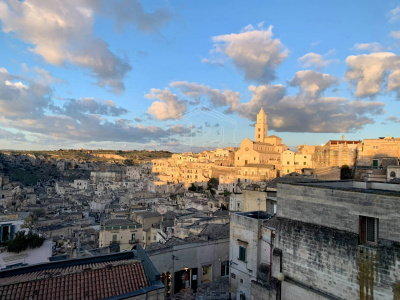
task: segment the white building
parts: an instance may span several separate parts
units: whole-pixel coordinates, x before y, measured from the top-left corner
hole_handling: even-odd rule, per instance
[[[263,226],[265,221],[268,221],[272,216],[264,211],[253,211],[249,212],[232,213],[230,224],[230,242],[229,259],[231,263],[230,289],[231,299],[250,299],[251,291],[251,282],[264,277],[268,276],[272,254],[271,239],[273,231],[266,226]]]
[[[75,189],[82,190],[87,190],[90,184],[90,181],[88,180],[74,180],[73,186]]]
[[[46,262],[49,262],[48,258],[52,256],[52,240],[46,240],[42,246],[38,248],[25,250],[18,253],[8,252],[6,247],[0,247],[0,270],[3,269],[29,265]],[[7,220],[0,221],[0,243],[4,242],[8,240],[12,240],[17,232],[22,231],[28,232],[28,229],[21,228],[24,222],[21,218],[16,217],[11,219]]]

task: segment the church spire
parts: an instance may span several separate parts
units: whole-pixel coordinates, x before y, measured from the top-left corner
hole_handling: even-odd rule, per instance
[[[258,142],[264,142],[264,140],[267,136],[268,125],[267,124],[267,116],[265,112],[264,111],[263,106],[262,106],[257,116],[257,122],[255,128],[255,141]]]

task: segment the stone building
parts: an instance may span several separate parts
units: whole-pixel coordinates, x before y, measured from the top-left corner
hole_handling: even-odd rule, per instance
[[[230,230],[229,259],[231,263],[230,287],[231,299],[251,299],[251,285],[252,281],[256,281],[258,278],[266,282],[269,275],[267,271],[270,265],[272,254],[271,242],[272,236],[272,231],[267,227],[263,226],[264,222],[272,218],[272,215],[268,214],[264,211],[252,211],[250,212],[231,213]]]
[[[281,175],[288,174],[295,172],[301,174],[303,169],[306,168],[313,168],[314,166],[311,154],[306,154],[298,153],[288,150],[286,150],[282,152],[282,166]]]
[[[188,238],[182,239],[174,237],[163,244],[159,243],[154,243],[146,248],[146,252],[149,257],[156,268],[161,274],[161,279],[167,288],[167,296],[175,294],[183,290],[191,290],[196,291],[199,285],[220,281],[228,278],[230,273],[229,260],[229,224],[209,224],[197,235],[192,235]]]
[[[358,145],[358,166],[366,166],[376,168],[382,167],[382,160],[389,158],[400,158],[400,138],[386,137],[385,138],[373,139],[364,139],[363,143]]]
[[[318,299],[399,299],[400,295],[400,185],[374,182],[336,181],[306,183],[278,183],[278,190],[277,194],[278,210],[274,227],[276,231],[273,240],[273,257],[270,268],[272,272],[271,281],[252,281],[252,299]],[[272,280],[278,277],[282,282]]]
[[[126,251],[130,250],[141,241],[143,234],[143,226],[140,224],[129,220],[123,219],[111,219],[106,221],[100,226],[99,241],[99,246],[103,247],[111,245],[119,245],[121,251]]]
[[[343,135],[342,140],[329,140],[325,145],[319,146],[315,146],[315,151],[313,154],[313,162],[315,168],[334,167],[342,167],[343,165],[347,165],[350,167],[354,166],[357,158],[357,147],[363,143],[361,141],[351,140],[345,140]]]
[[[287,146],[282,143],[282,139],[274,135],[268,136],[267,116],[262,107],[257,117],[257,122],[255,126],[255,141],[252,141],[248,138],[242,141],[240,148],[235,153],[235,166],[243,167],[250,164],[257,165],[265,165],[265,169],[271,169],[279,171],[281,170],[281,156],[283,151],[287,150]],[[267,171],[266,174],[261,174],[268,178],[269,175]],[[276,173],[273,177],[276,177]]]
[[[24,220],[16,215],[3,215],[0,219],[0,270],[8,268],[13,268],[35,264],[39,263],[48,262],[50,257],[52,256],[52,241],[49,239],[45,240],[42,246],[34,249],[28,248],[18,253],[10,252],[7,251],[6,242],[11,240],[15,238],[17,232],[23,231],[27,234],[29,229],[23,228]]]

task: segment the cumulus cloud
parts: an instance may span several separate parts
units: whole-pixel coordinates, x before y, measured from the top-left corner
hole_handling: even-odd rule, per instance
[[[276,85],[262,85],[256,86],[252,85],[248,88],[251,93],[252,91],[252,97],[250,101],[246,103],[242,103],[239,105],[238,112],[239,116],[246,118],[250,120],[256,120],[256,117],[260,110],[261,106],[267,107],[272,106],[279,103],[280,100],[285,96],[286,90],[284,86],[280,84]]]
[[[378,102],[350,101],[346,98],[317,96],[311,97],[301,92],[296,95],[285,95],[285,87],[277,85],[274,86],[264,85],[258,86],[250,86],[249,89],[252,93],[252,97],[250,101],[239,105],[239,115],[252,121],[256,121],[256,116],[262,104],[267,114],[269,127],[275,131],[298,132],[353,132],[363,128],[365,125],[374,123],[373,116],[384,114],[384,103]]]
[[[338,83],[336,77],[332,75],[322,73],[309,70],[304,71],[298,71],[292,80],[287,83],[291,86],[299,86],[302,92],[309,96],[318,96],[327,89]]]
[[[19,141],[23,142],[26,141],[25,135],[22,133],[13,133],[9,131],[5,130],[1,128],[0,129],[0,139],[8,140]]]
[[[398,6],[396,7],[389,12],[387,16],[389,18],[389,22],[393,23],[394,22],[400,19],[400,6]]]
[[[115,1],[111,2],[106,0],[107,1],[103,1],[103,13],[110,16],[115,20],[117,29],[120,30],[130,25],[136,26],[142,31],[147,33],[151,33],[157,31],[165,25],[170,21],[172,17],[172,13],[166,8],[158,8],[153,12],[146,12],[140,2],[136,0],[123,0]]]
[[[385,122],[386,121],[393,123],[400,123],[400,118],[399,118],[395,116],[393,116],[385,118]]]
[[[114,102],[109,100],[108,101],[102,100],[97,100],[93,98],[81,98],[79,99],[69,99],[66,101],[61,109],[55,109],[58,113],[62,113],[63,115],[72,116],[76,116],[79,114],[93,114],[116,117],[128,113],[128,110],[121,107],[116,107]]]
[[[382,52],[380,53],[374,53],[347,57],[346,62],[348,69],[346,72],[346,77],[348,81],[356,87],[355,95],[358,97],[373,97],[382,90],[386,77],[388,78],[387,89],[389,91],[397,91],[400,87],[400,56],[394,54],[389,52]]]
[[[153,102],[147,111],[149,115],[150,115],[156,119],[164,121],[164,120],[175,119],[180,119],[186,111],[187,107],[185,100],[179,100],[176,94],[174,94],[168,89],[160,90],[162,89],[151,89],[150,93],[145,95],[146,98],[151,100],[155,99],[159,100]]]
[[[110,88],[113,93],[120,93],[125,90],[124,79],[127,73],[131,70],[131,66],[126,59],[115,54],[109,49],[109,45],[102,39],[93,36],[93,28],[96,13],[106,13],[115,18],[119,27],[129,24],[135,24],[141,29],[147,32],[154,31],[167,22],[171,16],[161,8],[152,13],[146,13],[138,1],[117,1],[110,5],[108,1],[92,0],[75,0],[69,1],[55,0],[50,2],[26,0],[27,1],[9,1],[0,3],[0,19],[2,23],[2,30],[7,33],[12,32],[21,40],[33,45],[29,50],[42,57],[48,63],[58,66],[65,66],[69,64],[88,70],[92,76],[96,78],[98,86]]]
[[[313,67],[317,69],[321,69],[327,66],[332,63],[336,63],[338,61],[335,59],[325,59],[324,56],[313,52],[311,52],[306,54],[298,59],[299,64],[304,68],[308,68]],[[329,53],[325,55],[327,55],[330,53],[328,52]]]
[[[27,86],[21,82],[11,82],[7,80],[5,81],[5,85],[7,85],[11,87],[12,88],[19,89],[23,89],[27,90],[28,88],[28,86]]]
[[[400,31],[394,31],[390,32],[389,36],[395,38],[400,39]]]
[[[373,43],[356,43],[351,49],[351,50],[355,50],[371,52],[380,52],[384,51],[384,47],[380,44],[376,42],[371,42]]]
[[[239,92],[235,92],[231,90],[227,90],[221,91],[217,89],[212,89],[211,87],[203,85],[197,83],[193,83],[185,81],[178,81],[170,84],[170,86],[178,89],[182,93],[186,96],[194,99],[194,103],[199,104],[200,98],[204,97],[208,99],[214,107],[218,107],[229,106],[225,113],[231,113],[237,110],[238,105],[240,97],[241,97]]]
[[[24,72],[32,74],[35,78],[35,81],[41,82],[42,84],[46,84],[61,83],[65,81],[55,77],[47,70],[45,70],[36,66],[32,68],[29,68],[26,63],[22,63],[21,65]]]
[[[129,112],[124,108],[116,106],[113,101],[90,98],[70,99],[65,100],[60,107],[52,99],[52,91],[51,87],[40,82],[10,74],[4,68],[0,70],[0,126],[28,132],[31,136],[35,134],[53,139],[62,139],[83,142],[91,141],[96,142],[129,142],[140,143],[159,142],[175,134],[182,135],[179,131],[155,126],[132,125],[130,120],[120,117]],[[22,80],[26,83],[27,89],[16,88],[6,83],[6,81]],[[14,136],[6,132],[0,132],[0,136],[23,140],[24,136],[18,133]]]
[[[283,45],[279,39],[273,39],[272,26],[267,29],[255,29],[252,25],[248,25],[239,33],[234,33],[212,37],[214,48],[210,53],[216,56],[221,55],[225,56],[232,60],[235,67],[244,73],[246,80],[260,82],[269,82],[276,78],[275,69],[288,57],[288,51]],[[210,60],[213,61],[219,61],[218,57]]]

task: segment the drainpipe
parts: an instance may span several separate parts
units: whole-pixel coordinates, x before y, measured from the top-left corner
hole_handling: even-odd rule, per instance
[[[277,278],[279,281],[277,284],[277,289],[276,300],[281,300],[282,288],[282,282],[284,279],[284,277],[282,271],[283,268],[282,267],[283,263],[282,258],[282,250],[277,248],[276,247],[273,251],[273,255],[275,256],[279,256],[280,262],[280,273],[279,273]]]

